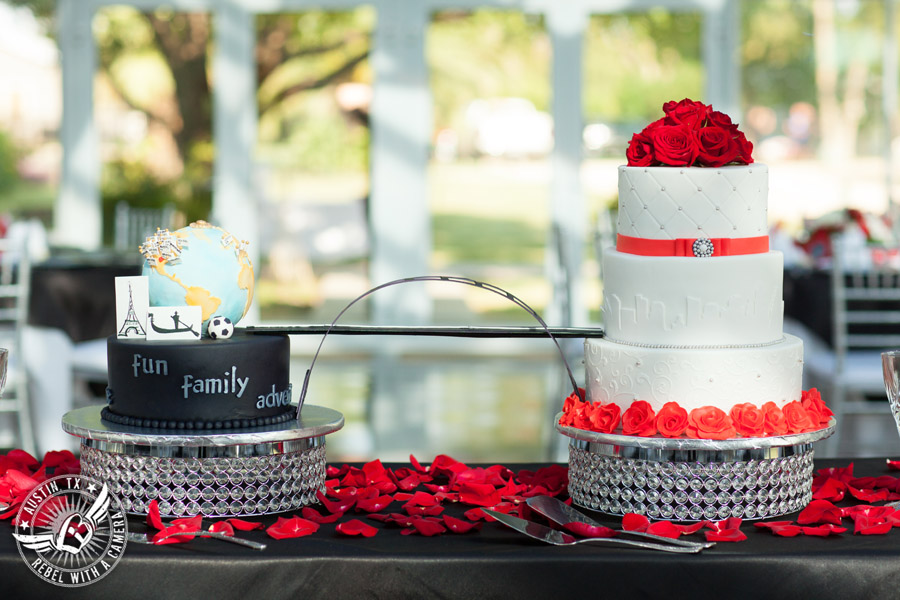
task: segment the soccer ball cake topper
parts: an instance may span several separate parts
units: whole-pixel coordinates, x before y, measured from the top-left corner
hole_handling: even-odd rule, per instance
[[[234,325],[230,319],[221,315],[214,315],[209,321],[207,329],[208,336],[212,339],[227,339],[231,337],[234,331]]]

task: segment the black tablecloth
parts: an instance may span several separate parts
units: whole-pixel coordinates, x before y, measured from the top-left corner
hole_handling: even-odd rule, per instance
[[[32,267],[31,287],[27,322],[31,325],[63,329],[74,343],[106,337],[115,334],[116,323],[115,304],[115,277],[141,275],[141,267],[138,256],[133,260],[121,259],[93,260],[73,258],[55,258]]]
[[[106,578],[83,588],[62,590],[38,579],[20,559],[8,523],[0,524],[0,589],[16,600],[47,597],[115,599],[146,597],[187,598],[341,599],[346,598],[666,598],[830,599],[889,598],[900,594],[900,533],[896,530],[886,535],[784,538],[776,537],[746,522],[742,528],[749,538],[740,543],[722,543],[698,555],[665,554],[652,551],[595,546],[555,547],[535,542],[497,523],[486,523],[480,532],[458,535],[447,533],[437,537],[403,536],[398,528],[384,529],[371,539],[342,537],[334,533],[334,525],[325,525],[309,537],[277,541],[260,531],[239,534],[270,544],[262,553],[215,540],[195,540],[185,545],[147,546],[130,543],[120,563]],[[857,476],[888,474],[884,459],[857,460],[854,472]],[[815,467],[845,466],[848,461],[818,460]],[[143,531],[142,521],[131,519],[130,530]],[[446,513],[459,516],[466,507],[451,506]],[[345,519],[365,517],[348,512]],[[608,525],[616,525],[616,519],[606,518]],[[265,517],[267,525],[276,517]],[[399,503],[389,509],[399,511]]]

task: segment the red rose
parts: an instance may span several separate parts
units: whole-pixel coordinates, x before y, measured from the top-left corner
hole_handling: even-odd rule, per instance
[[[821,397],[820,393],[815,387],[809,390],[801,392],[801,404],[807,411],[814,422],[820,426],[826,426],[829,422],[834,413],[826,406]]]
[[[634,402],[622,415],[622,427],[624,435],[634,435],[642,437],[647,437],[657,434],[656,419],[656,415],[649,403],[642,400]]]
[[[818,426],[813,420],[808,412],[799,401],[794,401],[787,404],[782,408],[789,433],[800,433],[817,430]]]
[[[765,429],[765,416],[763,412],[751,403],[742,403],[734,406],[730,411],[729,415],[738,434],[744,437],[763,437]]]
[[[735,437],[737,433],[730,417],[723,410],[710,406],[704,406],[690,411],[686,434],[689,438],[722,440]]]
[[[564,400],[563,413],[559,423],[564,426],[572,426],[577,408],[581,403],[585,393],[583,388],[579,388],[577,395],[574,391]]]
[[[721,167],[734,161],[738,156],[739,149],[737,143],[732,139],[732,135],[724,129],[710,126],[701,128],[697,133],[698,153],[698,158],[701,165],[709,167]]]
[[[753,144],[747,140],[744,134],[736,130],[734,139],[738,148],[738,161],[744,164],[750,164],[754,162],[752,156]]]
[[[603,404],[599,403],[595,403],[590,417],[590,421],[593,426],[593,430],[602,433],[612,433],[618,426],[620,422],[620,410],[619,406],[613,403]]]
[[[765,433],[768,435],[783,435],[787,433],[788,429],[784,414],[780,408],[773,402],[769,401],[763,405],[762,409],[765,419]]]
[[[685,98],[681,101],[676,103],[674,101],[666,102],[663,106],[663,110],[666,114],[666,123],[672,125],[683,124],[692,129],[698,129],[704,124],[710,113],[710,107],[700,102]]]
[[[674,402],[667,402],[661,409],[657,415],[656,424],[659,433],[663,436],[669,438],[679,437],[683,434],[688,425],[688,416],[687,411]]]
[[[654,160],[653,144],[645,129],[644,131],[634,134],[626,150],[627,165],[640,167],[651,166]]]
[[[710,125],[724,129],[730,133],[734,133],[738,131],[737,125],[733,123],[730,117],[726,114],[719,111],[711,110],[708,119]]]
[[[698,150],[696,138],[693,133],[687,125],[665,125],[657,127],[650,132],[654,148],[656,160],[663,164],[673,166],[690,166],[696,158]]]
[[[585,401],[586,402],[581,402],[575,406],[574,415],[572,422],[572,426],[581,429],[588,430],[592,430],[591,421],[591,416],[593,411],[593,407],[592,403]]]

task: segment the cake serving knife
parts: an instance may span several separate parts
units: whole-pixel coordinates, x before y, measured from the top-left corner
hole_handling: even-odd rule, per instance
[[[527,498],[526,502],[529,507],[550,520],[564,527],[568,524],[573,522],[582,523],[594,527],[598,527],[602,525],[574,508],[553,497],[547,496],[536,496]],[[665,537],[643,532],[619,530],[616,533],[640,537],[680,546],[688,547],[709,548],[715,546],[715,542],[699,542]]]
[[[697,553],[704,549],[703,545],[689,546],[671,544],[672,539],[666,538],[664,543],[624,539],[616,537],[580,538],[556,530],[544,525],[500,512],[482,508],[482,511],[507,526],[535,539],[549,544],[561,546],[570,546],[585,543],[598,543],[625,546],[676,553]]]

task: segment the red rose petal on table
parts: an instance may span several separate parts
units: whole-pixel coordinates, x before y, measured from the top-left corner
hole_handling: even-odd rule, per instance
[[[228,536],[234,536],[235,534],[234,527],[227,521],[219,521],[210,526],[209,531],[216,533],[222,533]]]
[[[440,503],[446,501],[454,503],[459,502],[459,493],[451,493],[437,492],[435,495],[435,499]]]
[[[418,474],[411,474],[397,481],[397,487],[404,491],[411,491],[420,485],[421,485],[422,481]]]
[[[680,531],[681,535],[690,535],[695,533],[700,530],[706,525],[706,521],[702,521],[689,525],[672,524]]]
[[[420,491],[416,491],[413,495],[409,500],[409,502],[415,505],[424,507],[437,505],[438,503],[437,499],[432,495],[428,493]]]
[[[824,524],[814,527],[805,526],[801,528],[804,535],[823,537],[828,537],[832,535],[838,535],[847,531],[847,528],[843,527],[838,527],[831,524]]]
[[[427,473],[428,469],[427,469],[421,465],[414,455],[410,454],[410,463],[413,469],[418,472],[423,474]]]
[[[479,508],[474,508],[464,512],[464,516],[471,521],[486,520],[493,520]]]
[[[260,522],[252,521],[245,520],[236,518],[231,518],[226,521],[232,525],[234,529],[242,531],[250,531],[264,528],[264,524]]]
[[[742,522],[741,518],[731,517],[720,521],[706,521],[705,526],[715,531],[723,531],[737,529],[741,526]]]
[[[266,533],[271,537],[277,539],[283,539],[301,537],[312,534],[319,529],[319,524],[312,521],[295,516],[289,518],[279,517],[277,522],[266,529]]]
[[[390,513],[390,522],[391,522],[402,527],[411,527],[412,523],[417,520],[423,517],[416,515],[407,515],[400,513]]]
[[[443,523],[447,529],[454,533],[461,534],[474,530],[480,530],[482,526],[482,522],[473,522],[460,519],[447,515],[442,516]]]
[[[900,478],[887,475],[882,475],[874,479],[872,487],[877,488],[886,488],[890,490],[897,491],[900,486]]]
[[[655,522],[650,524],[645,531],[646,533],[668,538],[678,539],[681,534],[681,529],[669,521],[661,521],[659,522]]]
[[[835,467],[825,468],[817,470],[815,479],[832,477],[841,481],[846,482],[853,479],[853,470],[854,466],[851,462],[847,467]]]
[[[900,470],[900,460],[894,460],[888,459],[887,458],[886,463],[889,469],[896,470]]]
[[[326,465],[326,477],[331,478],[337,478],[341,477],[345,473],[345,469],[349,468],[348,465],[343,465],[343,467],[339,468],[333,465]]]
[[[150,526],[158,530],[161,530],[166,528],[162,521],[159,510],[157,500],[155,499],[148,504],[148,513],[146,519],[146,523]]]
[[[809,525],[821,523],[832,523],[836,525],[841,525],[842,510],[827,500],[812,500],[807,507],[802,510],[798,516],[797,521],[799,525]]]
[[[323,524],[336,522],[346,513],[332,513],[327,515],[323,515],[316,510],[310,507],[304,507],[301,512],[302,517],[316,523]]]
[[[342,487],[340,488],[336,488],[329,490],[329,495],[341,501],[350,500],[354,500],[358,498],[360,494],[360,488],[354,487]]]
[[[722,530],[713,530],[705,532],[706,541],[717,542],[738,542],[746,540],[747,536],[739,529],[726,529]]]
[[[622,521],[622,528],[626,531],[630,531],[645,532],[650,523],[649,519],[645,516],[634,513],[629,513],[624,515]]]
[[[416,532],[423,536],[430,537],[441,534],[447,530],[442,524],[431,521],[427,519],[420,518],[415,520],[411,523]]]
[[[439,515],[444,511],[444,507],[438,505],[432,506],[418,506],[408,503],[403,505],[403,508],[406,513],[412,516],[430,516],[435,517]]]
[[[356,512],[378,512],[385,508],[393,502],[393,498],[388,495],[384,495],[369,499],[361,499],[356,502]]]
[[[860,513],[854,521],[854,535],[879,535],[888,533],[893,527],[892,523],[871,518],[864,514]]]
[[[433,476],[443,475],[451,478],[458,473],[470,469],[467,465],[458,461],[447,455],[437,455],[429,467],[428,472]]]
[[[335,531],[344,535],[353,536],[364,536],[362,537],[370,538],[377,534],[378,529],[357,519],[352,519],[352,520],[338,524],[335,529]]]
[[[813,499],[821,499],[833,502],[837,502],[843,499],[847,488],[847,484],[836,479],[832,478],[828,478],[823,484],[814,489],[813,494]]]
[[[841,516],[853,518],[856,513],[860,512],[864,512],[876,507],[868,505],[860,504],[841,508]]]
[[[858,489],[848,485],[847,489],[852,497],[865,502],[874,502],[886,500],[889,494],[889,491],[885,489],[878,490],[868,489]]]
[[[202,530],[202,517],[198,515],[194,517],[176,519],[170,526],[165,527],[155,534],[151,541],[155,544],[160,545],[190,542],[194,537],[194,535],[171,535],[181,532],[197,532]]]
[[[490,484],[466,483],[461,486],[460,492],[460,501],[466,504],[488,507],[500,503],[501,499],[500,495],[496,489]]]
[[[38,470],[40,462],[29,453],[21,449],[13,449],[5,454],[5,458],[13,462],[30,471]],[[48,452],[43,459],[46,464],[54,454],[61,454],[61,452]],[[68,453],[72,460],[76,460],[74,456],[70,451],[61,451]]]
[[[616,531],[608,527],[602,526],[595,526],[580,522],[570,522],[565,525],[564,529],[576,535],[583,537],[609,538],[617,535]]]
[[[379,522],[388,523],[392,522],[392,516],[382,513],[373,513],[365,516],[369,519],[374,520]]]
[[[772,522],[755,523],[754,527],[768,529],[775,535],[786,537],[794,537],[803,533],[803,527],[796,525],[791,521],[774,521]]]
[[[355,504],[356,498],[333,501],[329,500],[321,491],[317,491],[316,496],[320,503],[331,513],[344,513]]]

